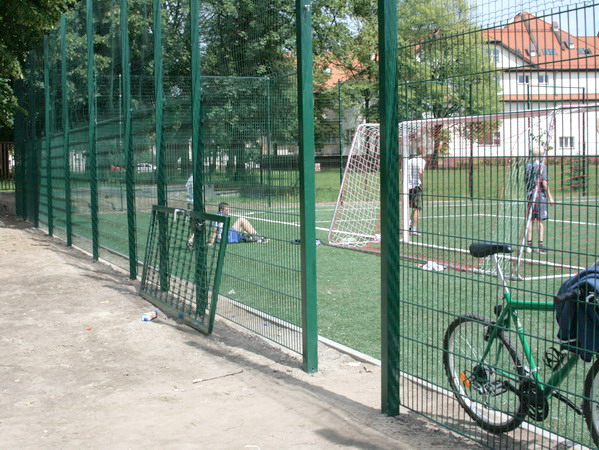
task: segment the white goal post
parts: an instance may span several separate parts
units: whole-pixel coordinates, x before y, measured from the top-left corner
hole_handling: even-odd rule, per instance
[[[596,107],[577,107],[526,111],[485,115],[415,120],[399,123],[398,155],[400,170],[400,239],[403,244],[402,256],[421,262],[435,261],[445,266],[469,270],[493,271],[491,263],[467,260],[467,238],[493,240],[514,244],[518,253],[505,258],[519,272],[522,259],[520,249],[531,221],[527,211],[527,194],[524,180],[525,166],[529,162],[534,149],[541,149],[543,165],[549,157],[574,156],[580,150],[558,148],[558,136],[567,135],[579,136],[578,141],[587,140],[586,146],[590,147],[590,137],[585,135],[585,115],[591,108],[596,115]],[[376,123],[358,125],[349,153],[328,236],[329,245],[375,253],[380,252],[380,125]],[[419,228],[421,234],[417,237],[410,234],[409,225],[411,211],[409,203],[407,166],[409,158],[421,152],[426,159],[428,169],[436,157],[439,163],[444,156],[452,162],[455,174],[461,173],[461,189],[447,182],[444,186],[424,184],[424,214],[428,217]],[[475,179],[473,164],[486,167],[477,171],[488,174],[492,179]],[[467,228],[476,225],[477,216],[485,223],[471,232]],[[465,172],[469,172],[469,182],[464,184]],[[442,175],[438,173],[435,179],[438,184]],[[455,219],[443,220],[454,213]]]

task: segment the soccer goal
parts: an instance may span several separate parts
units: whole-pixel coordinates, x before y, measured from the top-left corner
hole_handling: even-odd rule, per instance
[[[546,166],[551,158],[554,165],[559,165],[561,157],[571,157],[578,149],[556,149],[556,130],[562,135],[576,135],[583,141],[585,116],[579,109],[549,109],[510,113],[410,121],[399,123],[400,201],[400,225],[401,257],[425,264],[433,261],[439,267],[493,274],[494,266],[489,262],[471,257],[467,250],[472,240],[493,240],[512,244],[516,250],[513,254],[501,256],[504,271],[518,278],[545,276],[565,276],[580,270],[585,261],[561,261],[556,250],[570,251],[569,244],[583,231],[567,221],[565,207],[552,206],[553,222],[547,223],[547,246],[555,251],[543,257],[525,254],[527,232],[533,224],[530,208],[530,192],[526,184],[526,167],[536,154],[540,164]],[[352,143],[328,236],[329,245],[367,252],[380,253],[380,125],[371,123],[359,125]],[[410,209],[408,160],[422,154],[426,161],[423,191],[423,205],[418,233],[410,233]]]

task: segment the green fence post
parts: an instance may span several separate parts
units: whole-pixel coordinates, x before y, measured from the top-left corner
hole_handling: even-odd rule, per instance
[[[193,182],[193,199],[194,211],[204,212],[204,200],[203,196],[204,176],[203,170],[204,150],[202,139],[201,114],[201,96],[200,43],[199,29],[200,25],[200,13],[199,0],[190,0],[191,28],[191,48],[192,100],[192,152]]]
[[[192,103],[192,153],[193,187],[193,211],[205,212],[204,197],[204,147],[202,137],[201,115],[202,111],[201,98],[201,90],[200,29],[200,9],[199,0],[190,0],[191,47]],[[196,288],[196,311],[204,311],[206,307],[206,293],[209,289],[209,282],[205,233],[210,232],[203,227],[200,232],[196,226],[195,218],[191,218],[192,230],[194,234],[194,244],[200,248],[195,252],[196,258],[195,264],[194,281]]]
[[[53,234],[53,223],[52,176],[51,141],[51,119],[49,75],[50,70],[49,65],[49,39],[48,35],[44,35],[43,42],[44,66],[44,133],[45,137],[44,144],[46,152],[46,186],[47,204],[48,226],[48,233],[51,237]]]
[[[157,201],[159,206],[166,206],[165,165],[165,160],[163,140],[163,117],[164,99],[163,76],[162,37],[161,4],[161,0],[153,0],[153,20],[154,34],[153,39],[154,61],[154,74],[155,104],[156,108],[155,115],[155,142],[157,157]],[[168,290],[169,268],[167,238],[167,223],[164,215],[159,215],[159,222],[160,265],[161,271],[161,285],[163,290]]]
[[[311,0],[297,0],[296,4],[298,60],[298,104],[299,126],[300,174],[301,259],[302,275],[302,309],[303,369],[310,374],[318,370],[318,347],[316,272],[315,215],[315,180],[314,169],[315,165],[314,144],[314,119],[312,65],[312,33]]]
[[[61,16],[60,28],[61,44],[61,79],[62,101],[63,135],[64,176],[66,228],[66,237],[68,246],[72,246],[72,215],[70,165],[70,133],[67,82],[67,52],[66,48],[67,44],[66,33],[66,17],[63,13]]]
[[[40,179],[39,153],[38,153],[36,121],[37,117],[37,102],[35,92],[35,67],[37,60],[34,51],[31,51],[29,58],[29,87],[28,91],[29,99],[28,111],[29,117],[28,121],[29,125],[29,147],[30,149],[28,157],[28,174],[27,178],[33,181],[29,198],[30,200],[28,208],[32,208],[31,215],[28,210],[27,218],[33,221],[34,227],[39,227]]]
[[[397,68],[397,0],[378,0],[379,39],[379,53],[381,57],[379,63],[380,118],[381,186],[381,309],[382,403],[382,412],[390,416],[399,415],[399,316],[399,266],[398,262],[400,233],[399,226],[400,210],[398,152]]]
[[[99,256],[98,196],[97,163],[96,134],[96,112],[95,89],[95,63],[94,61],[93,0],[86,0],[86,24],[87,46],[87,76],[88,98],[88,117],[89,162],[90,185],[90,196],[92,236],[92,256],[94,260],[98,260]]]
[[[123,143],[125,154],[126,176],[126,191],[129,258],[129,275],[131,280],[137,278],[137,239],[135,189],[135,172],[132,133],[131,86],[130,55],[128,25],[128,0],[120,0],[120,21],[121,43],[122,89],[123,93],[122,98],[122,106],[124,114],[124,119],[122,123],[123,131]]]
[[[268,111],[267,118],[268,116],[267,130],[267,141],[268,139],[267,148],[267,188],[268,208],[272,207],[272,184],[273,180],[272,173],[272,150],[271,152],[273,135],[272,130],[273,127],[272,122],[273,107],[272,88],[272,78],[268,77],[267,80],[267,105]],[[260,169],[262,172],[262,163]]]
[[[24,128],[25,124],[24,115],[21,110],[17,110],[15,114],[15,190],[16,214],[20,217],[25,218],[25,190],[27,185],[25,182],[25,158],[26,154],[25,147],[25,132]],[[14,85],[14,91],[19,105],[24,105],[24,91],[23,80],[15,80]]]

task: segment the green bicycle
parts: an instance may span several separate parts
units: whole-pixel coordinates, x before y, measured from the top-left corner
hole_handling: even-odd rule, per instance
[[[576,353],[555,350],[554,359],[545,354],[546,362],[551,368],[551,374],[547,382],[542,379],[523,328],[518,316],[518,311],[554,311],[554,301],[567,301],[578,297],[580,293],[576,291],[559,296],[552,301],[526,301],[513,299],[497,258],[497,253],[510,253],[514,250],[508,245],[494,242],[478,242],[471,245],[470,252],[475,257],[492,256],[503,290],[503,303],[495,307],[496,318],[492,319],[476,314],[465,314],[455,319],[446,330],[443,343],[443,364],[454,394],[468,415],[482,428],[493,433],[504,433],[515,429],[520,426],[527,416],[537,421],[543,421],[548,415],[550,398],[554,398],[566,404],[578,414],[584,416],[595,445],[599,446],[599,359],[595,359],[586,376],[582,409],[556,389],[569,375],[580,359]],[[508,336],[515,333],[518,337],[526,360],[524,365],[520,352]]]

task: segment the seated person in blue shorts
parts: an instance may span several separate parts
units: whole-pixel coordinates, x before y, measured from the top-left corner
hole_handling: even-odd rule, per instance
[[[269,240],[257,234],[255,229],[247,219],[243,218],[238,218],[231,227],[228,232],[228,242],[232,244],[244,242],[267,243]],[[223,224],[222,223],[218,223],[213,226],[213,231],[207,245],[211,245],[221,240]],[[218,211],[217,215],[228,216],[231,208],[227,202],[221,202],[218,207]]]

